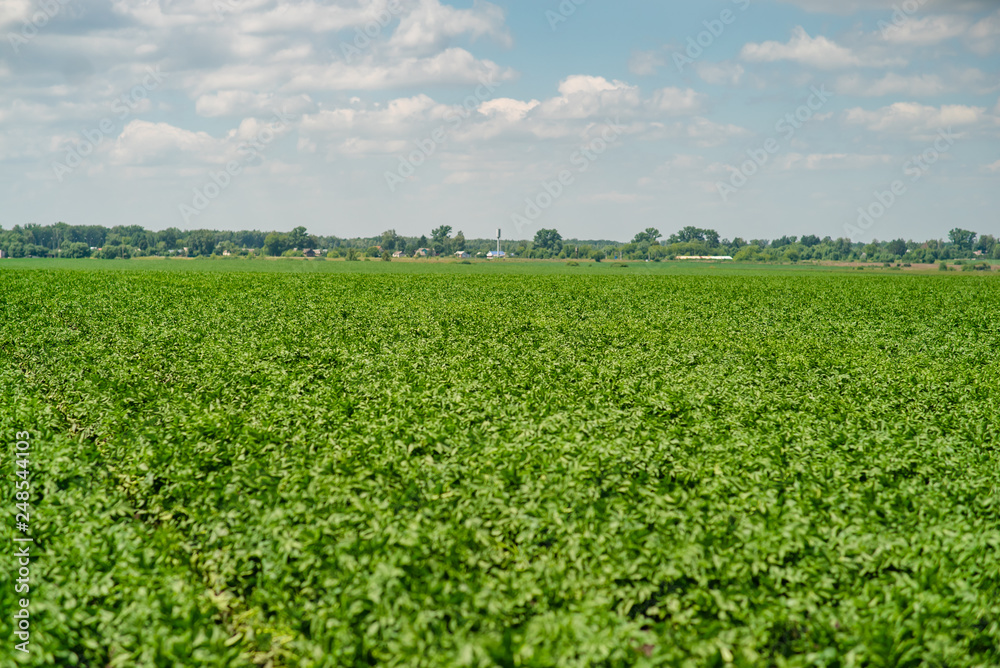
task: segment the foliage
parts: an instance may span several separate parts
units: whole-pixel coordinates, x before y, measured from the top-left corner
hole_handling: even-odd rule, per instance
[[[0,615],[0,665],[174,666],[561,665],[987,666],[1000,664],[1000,533],[996,489],[1000,435],[995,380],[1000,354],[1000,284],[991,276],[884,275],[798,272],[679,275],[614,272],[533,274],[485,264],[422,270],[420,263],[364,263],[330,274],[343,263],[265,262],[288,273],[217,271],[127,271],[120,261],[95,270],[17,268],[0,272],[5,317],[0,323],[0,422],[5,433],[35,431],[32,612],[34,656],[13,657],[10,614]],[[11,568],[0,569],[0,610],[14,609]]]
[[[558,253],[562,247],[562,238],[558,231],[554,229],[540,229],[536,234],[534,240],[534,245],[538,248],[545,250],[552,254]]]

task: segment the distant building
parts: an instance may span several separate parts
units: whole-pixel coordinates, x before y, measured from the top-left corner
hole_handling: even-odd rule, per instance
[[[224,249],[222,254],[224,257],[228,257],[232,255],[232,254],[227,248],[225,251]]]
[[[402,258],[406,256],[406,254],[404,251],[400,250],[393,253],[392,257],[397,259]]]
[[[5,250],[0,249],[0,259],[4,259],[7,258],[7,254]]]
[[[471,258],[471,256],[468,252],[464,251],[460,251],[455,253],[455,256],[461,259],[467,259]]]
[[[313,249],[304,249],[302,252],[303,256],[307,258],[314,258],[318,256],[318,251]]]
[[[426,248],[419,248],[414,252],[414,257],[428,257],[433,255],[433,250]]]
[[[487,259],[502,259],[507,257],[506,252],[502,251],[491,251],[486,255]]]

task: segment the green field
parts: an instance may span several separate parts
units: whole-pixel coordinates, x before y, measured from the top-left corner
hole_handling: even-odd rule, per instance
[[[31,654],[13,650],[14,559],[5,557],[0,575],[0,665],[66,666],[653,666],[1000,666],[1000,317],[1000,279],[986,274],[931,275],[731,266],[510,264],[109,261],[0,262],[0,420],[2,424],[6,554],[13,554],[14,433],[31,432]]]

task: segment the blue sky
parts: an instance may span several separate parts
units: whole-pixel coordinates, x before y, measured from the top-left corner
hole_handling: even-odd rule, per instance
[[[767,238],[810,233],[858,239],[943,238],[953,226],[1000,234],[1000,3],[971,0],[718,0],[713,2],[565,0],[447,2],[434,0],[4,0],[0,13],[0,223],[140,224],[149,228],[288,229],[300,224],[319,234],[370,236],[391,228],[416,236],[444,223],[470,237],[492,236],[499,226],[507,238],[531,238],[539,228],[557,228],[565,237],[627,239],[650,225],[668,234],[688,224],[717,229],[724,237]]]

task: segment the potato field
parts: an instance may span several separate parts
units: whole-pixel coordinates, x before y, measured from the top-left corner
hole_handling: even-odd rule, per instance
[[[4,442],[5,555],[14,554],[15,433],[31,433],[31,655],[14,651],[15,559],[5,557],[0,572],[0,666],[260,666],[1000,666],[1000,281],[991,276],[749,270],[666,272],[588,264],[536,272],[460,267],[401,271],[392,263],[355,263],[365,269],[300,272],[90,270],[96,260],[70,267],[6,266],[0,272],[0,421]]]

